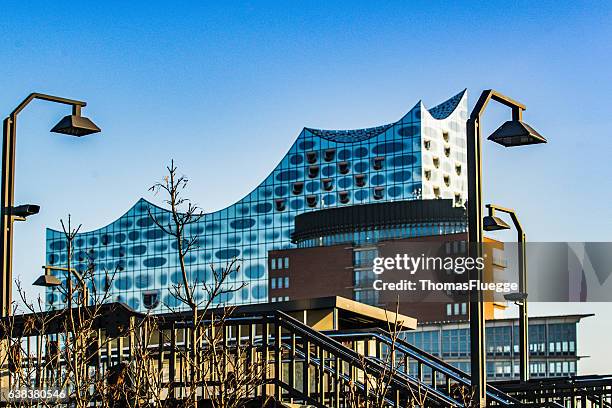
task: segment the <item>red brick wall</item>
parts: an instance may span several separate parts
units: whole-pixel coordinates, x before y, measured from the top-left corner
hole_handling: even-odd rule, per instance
[[[338,245],[334,246],[272,251],[268,252],[269,290],[270,299],[277,297],[283,298],[288,296],[290,300],[330,296],[340,296],[353,299],[353,289],[352,248],[348,245]],[[289,276],[289,288],[271,289],[271,279]],[[272,269],[271,264],[273,259],[283,258],[289,257],[289,269]]]

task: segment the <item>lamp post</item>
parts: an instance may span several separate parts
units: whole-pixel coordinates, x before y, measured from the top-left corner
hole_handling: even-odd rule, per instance
[[[495,210],[510,215],[518,235],[517,240],[519,246],[518,253],[519,281],[519,292],[517,296],[516,302],[519,308],[519,328],[520,336],[519,343],[520,365],[520,377],[521,381],[529,381],[529,350],[528,327],[527,296],[527,275],[526,252],[526,237],[521,224],[514,210],[496,205],[488,204],[487,207],[490,213],[483,219],[484,231],[493,231],[509,229],[510,227],[502,220],[495,216]]]
[[[481,94],[467,122],[468,200],[468,240],[470,244],[470,255],[475,258],[482,258],[483,224],[482,210],[483,205],[482,196],[482,144],[481,117],[489,102],[493,100],[511,108],[512,112],[512,120],[506,122],[495,131],[488,139],[506,147],[510,147],[541,143],[546,143],[546,139],[528,125],[522,121],[522,112],[526,109],[524,105],[494,90],[485,90]],[[475,402],[482,407],[486,407],[486,363],[484,297],[480,290],[471,290],[470,295],[470,308],[469,312],[470,326],[471,380]],[[482,280],[482,271],[476,269],[471,272],[470,279]]]
[[[72,275],[74,275],[82,289],[85,306],[88,306],[89,301],[88,288],[83,278],[76,269],[70,268],[58,267],[46,265],[42,267],[45,270],[44,274],[37,278],[33,285],[44,287],[56,287],[61,286],[61,281],[50,272],[54,270],[59,271],[63,271],[68,273],[68,291],[67,293],[68,309],[72,309]]]
[[[34,205],[14,206],[15,153],[17,116],[29,103],[36,99],[72,106],[72,113],[61,119],[59,123],[52,128],[51,132],[60,133],[78,137],[100,132],[99,128],[88,118],[81,116],[81,109],[86,106],[86,102],[37,93],[33,93],[26,97],[3,121],[3,139],[1,195],[0,248],[1,263],[0,278],[0,298],[1,316],[7,316],[11,314],[12,292],[12,257],[13,235],[13,221],[22,220],[26,217],[38,213],[39,207]]]

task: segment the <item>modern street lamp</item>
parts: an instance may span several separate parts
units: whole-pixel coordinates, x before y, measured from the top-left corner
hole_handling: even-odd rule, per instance
[[[485,231],[493,231],[507,229],[511,228],[504,222],[495,215],[495,211],[502,212],[510,215],[518,235],[517,241],[519,246],[518,253],[519,279],[519,293],[511,297],[505,299],[514,302],[519,306],[519,328],[520,336],[519,343],[520,365],[520,377],[521,381],[529,381],[529,350],[528,327],[527,296],[527,275],[526,252],[526,239],[524,231],[514,210],[496,205],[489,204],[486,206],[490,212],[483,220]]]
[[[11,314],[12,292],[12,257],[13,235],[13,222],[17,220],[23,220],[28,216],[38,213],[39,207],[35,205],[14,206],[15,154],[17,116],[29,103],[36,99],[72,106],[72,113],[63,118],[50,131],[79,137],[94,133],[101,132],[99,128],[88,118],[81,116],[81,109],[86,106],[86,102],[37,93],[32,93],[17,106],[3,122],[3,143],[1,197],[2,195],[0,229],[1,233],[0,242],[1,263],[0,278],[0,312],[3,317]]]
[[[522,112],[526,109],[524,105],[494,90],[484,90],[480,96],[467,122],[468,174],[468,241],[476,246],[470,246],[470,251],[473,257],[482,257],[483,226],[482,173],[482,144],[481,117],[486,107],[491,100],[498,102],[512,109],[512,120],[506,122],[495,131],[488,139],[507,147],[511,147],[542,143],[546,143],[546,139],[531,127],[522,121]],[[482,291],[473,289],[470,293],[470,322],[471,380],[475,399],[480,407],[486,406],[486,363],[484,297]],[[482,280],[482,270],[473,269],[470,279]]]
[[[58,267],[46,265],[42,267],[45,271],[43,275],[39,276],[33,284],[34,286],[49,287],[59,287],[63,283],[50,272],[54,270],[67,272],[68,276],[68,294],[67,292],[68,309],[72,309],[72,274],[76,278],[82,290],[86,307],[89,301],[88,288],[83,278],[76,269],[70,268]]]

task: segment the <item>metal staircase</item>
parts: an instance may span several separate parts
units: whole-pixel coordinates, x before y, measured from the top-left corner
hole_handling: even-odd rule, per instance
[[[374,344],[375,356],[371,357],[380,360],[386,350],[395,349],[395,360],[400,359],[404,362],[398,366],[402,369],[400,375],[416,378],[419,382],[429,384],[432,388],[441,389],[448,395],[456,394],[453,390],[470,388],[470,375],[439,358],[420,349],[398,338],[393,339],[389,333],[377,328],[373,329],[326,333],[329,337],[353,344],[368,342]],[[489,384],[487,388],[487,398],[491,406],[517,406],[521,402]],[[411,367],[416,367],[413,373]]]
[[[470,406],[470,397],[466,393],[470,385],[468,375],[437,358],[400,340],[393,345],[389,333],[379,329],[363,331],[319,332],[301,323],[285,313],[278,311],[261,317],[260,354],[262,361],[272,367],[268,383],[274,387],[274,394],[278,400],[320,407],[340,407],[355,406],[355,399],[365,406],[374,401],[390,406],[466,407]],[[488,392],[491,406],[519,406],[519,401],[490,386]],[[364,345],[366,350],[375,349],[375,355],[363,354]],[[413,373],[408,370],[413,362],[419,368]],[[388,366],[392,360],[393,368]]]
[[[157,379],[156,390],[175,406],[188,396],[204,403],[213,396],[229,392],[235,395],[239,387],[249,387],[240,398],[247,399],[274,397],[275,402],[297,406],[346,408],[363,407],[444,407],[473,408],[469,375],[437,357],[415,347],[387,332],[378,328],[322,332],[316,330],[281,311],[252,310],[229,315],[222,319],[209,316],[202,326],[195,328],[189,314],[169,314],[149,322],[148,317],[133,312],[121,305],[110,304],[93,324],[99,340],[106,339],[105,346],[92,342],[87,349],[87,370],[93,383],[113,387],[112,375],[143,361],[150,376]],[[513,381],[494,383],[487,386],[488,407],[545,407],[612,408],[612,377],[608,376],[537,379],[524,383]],[[14,356],[0,364],[0,380],[10,386],[34,385],[41,388],[57,386],[58,374],[66,371],[66,362],[55,354],[48,341],[64,333],[65,312],[59,311],[45,314],[43,321],[48,323],[44,331],[29,325],[29,315],[15,316],[13,330],[2,334],[14,344],[25,345],[19,358]],[[205,330],[214,340],[192,342],[197,330]],[[91,406],[100,406],[102,394],[95,393]],[[257,367],[262,369],[252,377],[248,369],[240,371],[244,367]],[[217,360],[205,359],[206,353],[218,351]],[[244,386],[237,379],[245,380],[251,384]],[[0,407],[6,405],[0,397]]]

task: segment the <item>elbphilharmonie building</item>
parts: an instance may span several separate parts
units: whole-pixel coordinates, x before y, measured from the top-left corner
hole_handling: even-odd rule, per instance
[[[241,269],[231,275],[225,285],[239,285],[242,289],[224,295],[214,301],[221,304],[243,304],[269,302],[268,251],[298,247],[293,237],[295,217],[302,213],[363,206],[393,202],[404,202],[407,207],[416,201],[431,202],[442,200],[454,209],[463,207],[467,198],[466,137],[467,95],[465,91],[428,110],[420,101],[396,122],[372,128],[353,130],[327,130],[304,128],[288,151],[268,177],[242,199],[226,208],[208,214],[198,223],[190,225],[186,235],[198,236],[198,246],[186,256],[190,280],[201,283],[210,279],[210,264],[222,267],[230,260],[237,259]],[[74,250],[71,263],[78,271],[94,267],[97,284],[103,285],[108,271],[116,271],[110,290],[114,301],[125,302],[136,310],[162,312],[181,305],[170,288],[182,282],[176,252],[176,242],[153,222],[150,213],[162,221],[170,212],[142,198],[111,224],[92,231],[80,233],[74,241]],[[454,220],[416,217],[394,226],[392,233],[387,225],[380,225],[379,232],[400,237],[412,237],[465,232],[466,224],[463,218]],[[47,233],[46,265],[63,266],[67,263],[66,243],[62,232],[49,229]],[[66,301],[58,291],[48,289],[47,306],[54,307]],[[205,291],[195,291],[196,297],[206,296]],[[349,241],[360,242],[358,235]]]

